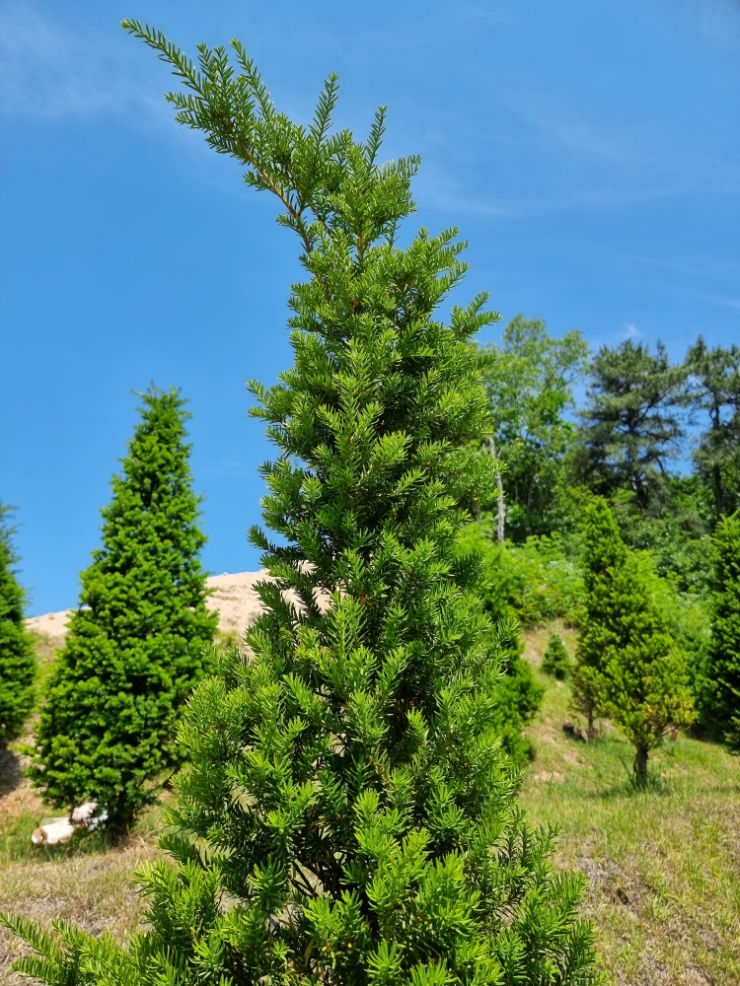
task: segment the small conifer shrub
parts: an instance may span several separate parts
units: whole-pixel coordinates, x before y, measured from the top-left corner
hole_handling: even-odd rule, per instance
[[[37,730],[37,752],[30,772],[34,783],[53,806],[66,809],[88,801],[97,801],[99,816],[105,810],[109,828],[124,829],[151,797],[158,777],[175,766],[179,757],[174,741],[177,716],[204,668],[204,655],[216,632],[217,616],[206,609],[205,575],[198,556],[206,539],[198,526],[200,501],[193,492],[186,438],[184,401],[176,391],[162,392],[154,388],[142,395],[141,417],[119,474],[112,478],[113,500],[102,511],[102,546],[94,551],[92,564],[82,573],[79,607],[70,620],[68,634],[53,676]]]
[[[424,229],[403,248],[397,241],[398,225],[414,209],[409,189],[417,159],[378,163],[385,116],[378,113],[366,143],[331,127],[338,83],[329,78],[310,127],[300,126],[276,110],[253,62],[235,41],[236,67],[225,50],[201,47],[198,69],[160,34],[131,21],[125,25],[171,63],[189,91],[172,95],[181,122],[204,131],[211,146],[241,162],[248,185],[273,192],[282,204],[280,222],[299,235],[306,280],[294,286],[291,301],[294,363],[273,388],[252,387],[280,456],[265,468],[264,519],[280,541],[257,529],[251,534],[276,582],[259,587],[267,609],[248,634],[250,657],[233,648],[221,651],[215,675],[195,689],[180,736],[189,760],[179,779],[174,833],[165,840],[177,865],[160,864],[146,871],[144,887],[151,900],[149,926],[126,953],[65,927],[50,941],[17,920],[12,923],[46,958],[20,967],[67,986],[96,983],[309,986],[584,986],[595,982],[592,926],[578,919],[581,881],[553,870],[550,835],[530,830],[517,803],[517,777],[497,738],[495,696],[499,665],[495,636],[476,596],[482,567],[478,556],[457,554],[457,532],[494,491],[491,461],[477,451],[489,421],[472,334],[490,319],[481,296],[443,321],[436,310],[465,272],[453,230],[433,237]]]
[[[647,777],[649,752],[663,742],[666,735],[691,724],[694,718],[693,703],[684,656],[677,648],[657,601],[656,575],[645,559],[629,554],[621,580],[621,619],[624,629],[622,642],[608,650],[605,663],[606,693],[606,712],[614,724],[624,733],[635,749],[634,771],[637,784],[644,784]]]
[[[606,700],[603,670],[607,649],[620,643],[623,628],[620,621],[621,611],[618,604],[619,588],[615,581],[626,561],[627,549],[622,541],[615,521],[605,500],[596,498],[585,507],[582,529],[583,539],[582,559],[584,586],[582,611],[579,615],[580,632],[576,650],[576,665],[572,675],[573,704],[575,709],[586,717],[588,739],[595,736],[594,720],[604,714]]]
[[[584,705],[591,700],[591,709],[609,717],[627,737],[635,749],[634,771],[636,781],[643,785],[647,777],[649,752],[662,742],[667,733],[690,724],[693,718],[693,706],[683,654],[676,649],[657,601],[656,576],[645,560],[627,550],[620,538],[611,511],[602,497],[587,505],[584,552],[587,566],[584,576],[586,589],[585,610],[578,650],[579,662],[574,673],[574,691]]]
[[[700,687],[700,708],[702,723],[712,737],[727,742],[731,749],[740,753],[740,511],[719,521],[714,536],[713,614],[711,636]]]
[[[15,567],[19,560],[14,551],[13,542],[14,528],[7,523],[12,507],[0,504],[0,748],[21,734],[24,723],[32,708],[34,699],[33,688],[36,670],[36,661],[31,639],[25,629],[24,616],[24,592],[18,581]]]
[[[572,667],[569,655],[562,639],[558,634],[552,633],[548,639],[548,643],[541,665],[542,671],[554,677],[559,680],[564,680],[570,672]]]

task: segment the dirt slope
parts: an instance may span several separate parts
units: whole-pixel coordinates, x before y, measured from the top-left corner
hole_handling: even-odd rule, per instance
[[[255,582],[266,577],[266,570],[233,574],[225,573],[219,576],[212,576],[207,581],[208,587],[215,590],[208,600],[209,609],[218,610],[220,615],[219,625],[222,633],[234,633],[241,635],[260,613],[262,605],[254,588]],[[29,618],[27,622],[28,629],[35,633],[46,637],[62,639],[66,633],[66,624],[73,611],[66,610]]]

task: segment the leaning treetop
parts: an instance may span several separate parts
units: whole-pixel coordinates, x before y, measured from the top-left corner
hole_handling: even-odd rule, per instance
[[[166,841],[179,867],[161,865],[149,871],[150,929],[134,943],[130,960],[112,956],[110,943],[86,943],[82,963],[100,983],[103,965],[128,983],[217,984],[473,986],[594,983],[592,928],[577,919],[580,882],[554,873],[546,859],[551,839],[527,828],[516,800],[516,778],[496,739],[497,641],[475,595],[481,580],[480,559],[457,551],[458,533],[476,507],[493,499],[493,464],[480,445],[490,426],[473,333],[496,316],[482,312],[485,296],[453,311],[447,325],[434,312],[465,271],[454,229],[434,238],[423,229],[404,250],[394,242],[398,223],[414,210],[409,187],[418,159],[378,164],[385,115],[379,110],[365,144],[331,128],[338,80],[329,77],[309,128],[276,111],[254,64],[236,41],[234,68],[225,49],[200,47],[198,68],[161,34],[130,20],[123,25],[171,63],[187,92],[168,95],[180,122],[203,131],[210,145],[244,164],[247,185],[274,193],[283,207],[278,221],[299,235],[307,280],[291,293],[293,365],[273,388],[252,387],[279,457],[263,468],[269,492],[263,503],[265,522],[281,537],[278,545],[256,528],[251,535],[276,583],[260,587],[267,611],[248,634],[249,661],[236,648],[222,654],[217,676],[197,689],[181,736],[189,762],[180,777],[175,834]],[[279,590],[295,589],[303,605],[294,607]],[[316,604],[320,592],[330,594],[328,610]]]

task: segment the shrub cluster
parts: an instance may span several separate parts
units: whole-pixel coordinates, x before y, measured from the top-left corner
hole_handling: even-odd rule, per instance
[[[487,516],[477,523],[469,526],[460,535],[461,544],[479,551],[485,560],[487,578],[483,591],[486,603],[492,613],[504,614],[516,620],[526,629],[560,618],[571,624],[577,621],[583,588],[581,571],[578,561],[578,539],[561,537],[556,534],[549,536],[531,537],[519,545],[495,540],[491,518]]]

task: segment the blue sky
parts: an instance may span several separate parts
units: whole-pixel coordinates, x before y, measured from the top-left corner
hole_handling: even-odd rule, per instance
[[[740,2],[736,0],[531,0],[325,2],[195,2],[191,0],[3,0],[0,4],[0,317],[0,498],[17,506],[18,544],[32,614],[75,605],[80,572],[98,541],[99,509],[109,498],[109,481],[136,422],[136,388],[179,386],[190,400],[195,485],[204,495],[205,565],[214,573],[255,569],[259,562],[244,533],[259,517],[259,464],[271,455],[258,422],[248,419],[247,378],[271,381],[290,359],[286,328],[288,285],[300,275],[295,242],[274,223],[274,205],[243,187],[236,166],[208,150],[199,136],[175,125],[161,94],[171,85],[167,69],[117,26],[125,15],[151,22],[187,50],[239,36],[257,60],[280,108],[307,119],[325,74],[337,70],[343,87],[337,122],[364,133],[379,102],[390,107],[386,155],[421,152],[424,166],[416,184],[417,222],[435,230],[456,224],[469,243],[470,272],[458,300],[485,288],[505,321],[518,312],[544,318],[554,335],[578,327],[594,347],[632,336],[651,343],[661,337],[677,360],[700,332],[714,345],[740,341]]]

